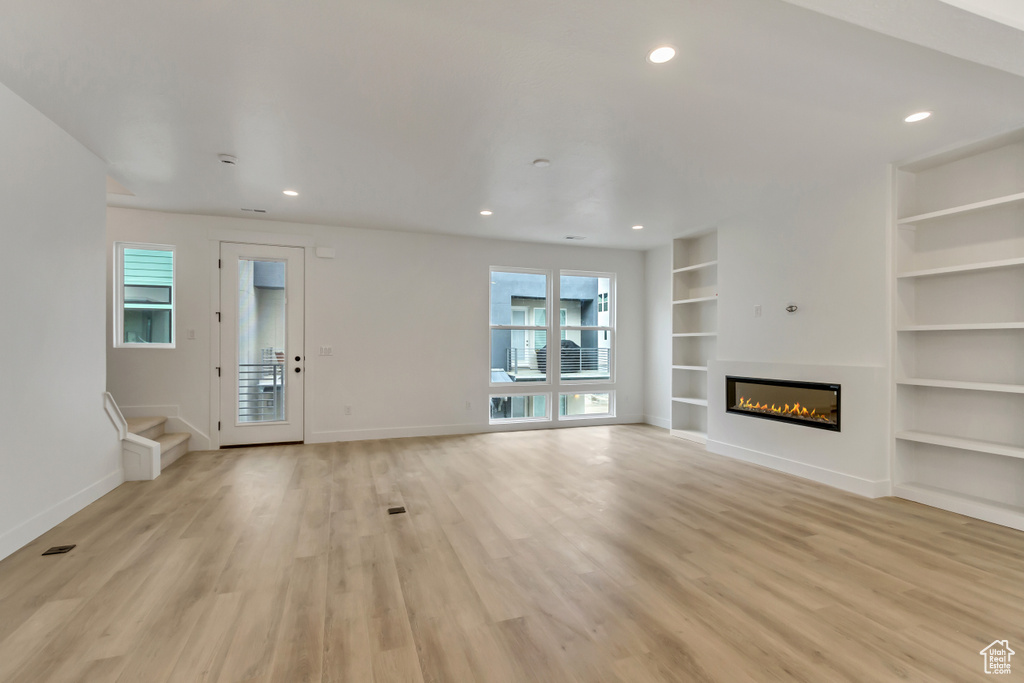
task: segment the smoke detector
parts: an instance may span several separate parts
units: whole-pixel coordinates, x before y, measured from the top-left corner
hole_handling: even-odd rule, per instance
[[[237,157],[227,154],[219,154],[218,158],[221,163],[225,165],[230,165],[232,166],[237,164]]]

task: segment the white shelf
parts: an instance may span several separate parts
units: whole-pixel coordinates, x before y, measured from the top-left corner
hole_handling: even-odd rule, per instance
[[[688,304],[711,301],[717,301],[717,295],[712,296],[702,297],[680,300],[675,300],[671,303],[674,305],[683,304]]]
[[[717,300],[718,232],[712,231],[698,235],[676,238],[672,241],[672,334],[673,340],[691,338],[695,341],[673,342],[673,363],[671,371],[670,433],[674,436],[702,444],[707,442],[708,399],[695,396],[707,396],[708,362],[714,351],[717,323]]]
[[[897,332],[918,332],[941,331],[959,331],[982,330],[1001,330],[1024,329],[1024,322],[1007,322],[1003,323],[988,323],[954,324],[922,325],[901,326],[897,328]]]
[[[1024,164],[1024,128],[898,165],[895,199],[898,230],[892,230],[891,254],[895,257],[891,304],[900,313],[893,339],[897,362],[908,370],[893,378],[893,424],[917,426],[946,433],[893,429],[895,448],[890,471],[894,495],[972,517],[1024,530],[1024,499],[1014,495],[1004,478],[1018,476],[1024,455],[1018,425],[1024,382],[1014,371],[1024,360],[1024,317],[1019,309],[1019,278],[1024,267],[1024,226],[1019,215],[1024,208],[1024,188],[1011,171]],[[987,378],[998,381],[964,381],[937,377]],[[922,212],[945,201],[947,208]],[[976,437],[1004,440],[1001,444]],[[916,422],[927,413],[928,423]]]
[[[941,446],[963,450],[986,453],[1024,459],[1024,448],[998,443],[913,431],[896,432],[896,439]]]
[[[702,406],[706,407],[708,403],[707,404],[707,399],[696,398],[686,397],[673,397],[672,400],[673,402],[684,403],[694,405]]]
[[[961,494],[943,489],[916,483],[902,483],[893,486],[893,495],[902,498],[1019,530],[1024,530],[1024,508],[999,503],[978,497]]]
[[[697,443],[706,444],[707,440],[707,434],[704,432],[695,430],[675,429],[671,429],[670,433],[672,437],[682,438],[697,442]]]
[[[926,277],[989,270],[1019,266],[1024,265],[1024,258],[1016,258],[996,261],[945,267],[906,272],[896,276],[900,279]]]
[[[1024,393],[1024,385],[959,381],[918,378],[905,378],[897,380],[897,385],[903,385],[981,391],[1009,393]]]
[[[712,260],[714,261],[710,261],[698,264],[674,269],[672,272],[675,273],[686,272],[712,267],[717,266],[718,262],[717,260]]]
[[[1024,202],[1024,192],[1022,192],[991,199],[912,216],[902,218],[897,221],[899,225],[919,223],[938,218],[971,212],[1020,202]]]

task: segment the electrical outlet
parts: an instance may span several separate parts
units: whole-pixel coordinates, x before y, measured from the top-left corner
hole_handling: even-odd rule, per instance
[[[757,318],[762,316],[762,306],[760,305],[755,305],[754,308],[754,317]]]
[[[193,329],[188,329],[186,335],[187,339],[190,340],[195,340],[196,338],[196,331]]]
[[[465,405],[467,411],[471,411],[472,409],[472,405],[470,401],[467,401],[466,400]]]
[[[352,407],[350,406],[344,406],[344,413],[347,417],[352,415]]]

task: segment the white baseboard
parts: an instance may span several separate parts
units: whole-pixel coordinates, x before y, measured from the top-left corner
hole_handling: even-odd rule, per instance
[[[906,483],[894,485],[892,495],[915,502],[1019,530],[1024,531],[1024,513],[1021,508],[993,502],[974,497],[923,485]]]
[[[665,429],[671,429],[671,422],[670,418],[666,418],[644,415],[643,422],[647,424]]]
[[[821,483],[859,495],[870,498],[877,498],[891,495],[891,482],[887,480],[874,481],[761,452],[710,439],[707,442],[707,450],[712,453],[756,464]]]
[[[124,481],[122,468],[117,469],[96,482],[73,494],[8,531],[0,535],[0,560],[8,556],[48,531],[115,488]]]
[[[643,421],[640,415],[612,418],[564,420],[557,422],[536,422],[493,425],[482,425],[477,423],[397,428],[363,429],[315,432],[305,439],[305,443],[317,443],[430,436],[441,436],[510,431],[540,430],[618,424],[635,424]]]

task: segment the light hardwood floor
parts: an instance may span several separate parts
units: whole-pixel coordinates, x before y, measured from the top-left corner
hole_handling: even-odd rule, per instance
[[[0,564],[0,682],[9,683],[139,681],[349,681],[353,682],[598,681],[629,683],[652,681],[986,681],[979,651],[995,639],[1008,639],[1020,654],[1010,681],[1024,678],[1024,534],[897,499],[870,500],[705,452],[649,426],[616,426],[543,431],[202,452],[182,458],[155,481],[126,483]],[[45,547],[78,543],[68,556],[39,557]],[[408,514],[387,516],[390,505],[406,505]]]

